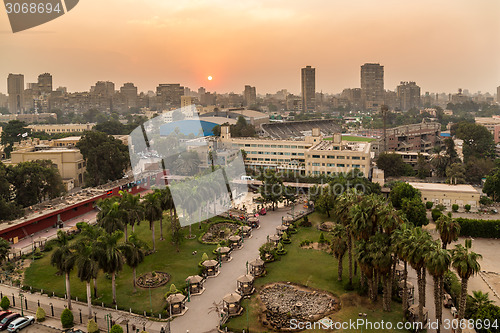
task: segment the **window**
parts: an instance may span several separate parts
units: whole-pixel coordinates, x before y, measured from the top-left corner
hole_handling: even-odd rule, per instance
[[[298,153],[298,156],[304,156],[304,153]]]
[[[312,158],[320,158],[320,155],[312,155]]]
[[[360,160],[360,157],[358,156],[352,156],[352,159],[355,160]]]
[[[326,157],[330,159],[335,159],[335,156],[329,155]]]
[[[320,166],[320,163],[312,163],[312,166]]]
[[[327,167],[335,167],[335,164],[329,163],[328,162]]]
[[[353,164],[352,167],[355,168],[360,168],[360,165],[358,164]]]
[[[337,159],[345,159],[345,157],[343,156],[337,156]]]
[[[345,165],[343,164],[337,164],[337,167],[345,167]]]

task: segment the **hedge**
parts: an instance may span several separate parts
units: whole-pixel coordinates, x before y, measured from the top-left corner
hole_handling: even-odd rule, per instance
[[[500,238],[500,220],[491,220],[471,219],[457,218],[455,219],[460,225],[460,236],[464,236],[488,238]]]
[[[73,324],[74,318],[72,313],[68,308],[64,309],[61,315],[61,323],[63,328],[69,328],[73,326]]]

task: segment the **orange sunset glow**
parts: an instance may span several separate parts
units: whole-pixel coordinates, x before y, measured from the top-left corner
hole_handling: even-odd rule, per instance
[[[400,81],[417,81],[423,91],[454,92],[460,87],[474,91],[493,92],[500,80],[500,2],[493,0],[398,1],[390,0],[321,1],[277,0],[208,1],[120,0],[82,0],[77,7],[60,18],[35,28],[12,34],[5,11],[0,11],[1,50],[0,77],[6,78],[9,73],[24,73],[27,82],[33,81],[39,73],[50,72],[54,77],[54,86],[67,86],[69,91],[85,91],[98,80],[110,80],[120,85],[124,82],[134,82],[141,91],[153,90],[157,84],[178,82],[193,89],[204,86],[210,91],[225,92],[241,92],[245,84],[256,86],[259,93],[274,92],[282,88],[294,93],[300,92],[300,68],[310,64],[316,68],[316,90],[336,94],[346,87],[359,87],[359,66],[366,62],[378,62],[385,66],[385,87],[393,90]],[[6,79],[1,79],[0,92],[6,92]]]

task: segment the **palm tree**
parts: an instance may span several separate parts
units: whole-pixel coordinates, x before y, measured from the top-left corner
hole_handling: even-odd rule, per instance
[[[407,245],[409,247],[406,249],[408,261],[412,267],[417,273],[417,278],[419,301],[419,320],[422,321],[423,317],[423,308],[425,305],[425,287],[426,289],[425,280],[425,257],[429,251],[432,240],[432,238],[427,231],[423,231],[421,227],[416,227],[412,229]]]
[[[167,185],[167,187],[157,190],[154,192],[158,193],[160,206],[162,210],[163,211],[170,210],[170,219],[172,219],[173,199],[173,197],[170,191],[170,189]],[[160,220],[160,240],[164,240],[163,233],[163,214],[162,212],[162,217]]]
[[[0,238],[0,262],[1,264],[4,260],[8,259],[9,252],[10,250],[10,246],[9,242],[2,238]]]
[[[99,265],[103,270],[105,272],[112,275],[112,286],[113,304],[116,304],[116,273],[120,271],[123,267],[123,260],[118,243],[119,239],[123,236],[123,232],[121,230],[117,230],[111,234],[105,234],[99,237],[97,241],[97,249],[99,257]]]
[[[458,316],[459,324],[464,317],[467,297],[467,287],[469,278],[480,271],[480,265],[477,261],[483,257],[481,255],[471,251],[469,252],[472,246],[472,241],[469,239],[465,241],[465,247],[460,244],[455,246],[455,248],[451,250],[452,258],[452,267],[454,268],[461,279],[461,289]],[[458,324],[457,333],[461,333],[463,331]]]
[[[408,259],[410,247],[410,239],[412,230],[406,223],[402,225],[401,224],[400,228],[396,229],[392,235],[392,242],[394,249],[395,254],[403,261],[403,292],[402,303],[403,311],[405,315],[409,308],[408,295],[407,283],[408,271],[407,267],[408,265]]]
[[[368,289],[368,295],[371,301],[376,301],[377,293],[375,283],[376,279],[374,278],[373,253],[370,251],[368,241],[362,239],[355,242],[355,249],[356,259],[360,267],[361,271],[367,279]]]
[[[434,290],[435,312],[436,318],[438,322],[437,332],[440,333],[442,320],[442,302],[444,294],[444,275],[449,269],[451,262],[451,257],[449,251],[441,248],[438,241],[433,243],[431,249],[426,255],[425,259],[428,272],[433,277],[434,283]]]
[[[343,267],[343,259],[345,254],[347,250],[346,233],[345,229],[341,224],[336,224],[332,230],[333,238],[331,246],[332,251],[334,255],[338,261],[338,281],[342,281]]]
[[[77,242],[74,247],[75,253],[75,262],[77,269],[77,276],[82,282],[86,282],[87,301],[88,309],[88,318],[92,318],[92,303],[91,288],[90,283],[92,279],[96,276],[99,269],[98,262],[94,258],[94,249],[90,243],[84,239]]]
[[[113,197],[107,198],[98,201],[97,205],[100,210],[97,216],[97,221],[99,226],[103,228],[106,232],[111,233],[118,230],[124,230],[124,226],[123,222],[124,218],[124,212],[120,208],[120,203],[118,197]]]
[[[390,236],[387,234],[379,232],[369,239],[368,249],[371,253],[374,269],[383,279],[383,310],[389,312],[391,311],[392,281],[391,269],[393,265],[392,249]]]
[[[449,216],[443,213],[436,222],[436,228],[439,232],[442,243],[442,249],[446,249],[448,244],[452,242],[457,240],[460,233],[460,224],[453,219]]]
[[[92,254],[92,260],[99,262],[98,257],[98,246],[100,245],[95,242],[100,236],[104,234],[104,230],[100,227],[95,225],[90,225],[86,224],[83,228],[81,234],[84,239],[91,243],[93,249]],[[97,280],[98,270],[93,277],[93,281],[94,297],[98,299],[97,286]]]
[[[494,303],[493,300],[489,300],[489,294],[488,292],[484,293],[481,291],[473,291],[473,296],[470,296],[470,306],[471,308],[476,310],[476,311],[481,308],[489,305]]]
[[[128,239],[128,225],[132,225],[132,231],[134,231],[136,222],[138,224],[142,219],[143,214],[142,207],[140,203],[140,196],[131,194],[126,191],[120,191],[121,197],[119,203],[119,208],[122,214],[125,235],[125,239]]]
[[[73,269],[75,263],[74,260],[74,256],[69,245],[69,240],[66,234],[60,229],[57,234],[57,242],[60,246],[52,253],[51,260],[51,265],[55,266],[60,273],[64,273],[65,275],[66,292],[68,305],[68,309],[72,310],[71,300],[70,277],[71,270]]]
[[[162,216],[162,210],[159,197],[157,193],[148,193],[144,198],[142,203],[144,208],[144,214],[146,219],[149,223],[152,231],[153,251],[156,252],[155,233],[155,221],[159,220]]]
[[[132,233],[127,240],[124,245],[120,246],[120,249],[125,258],[127,265],[133,269],[133,280],[134,292],[136,292],[136,269],[141,262],[143,262],[145,255],[145,249],[147,249],[147,244],[138,238],[136,234]]]

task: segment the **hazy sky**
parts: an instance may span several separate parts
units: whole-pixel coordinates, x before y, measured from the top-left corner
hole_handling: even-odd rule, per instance
[[[493,93],[500,84],[500,1],[496,0],[376,0],[175,0],[80,0],[79,4],[66,15],[36,28],[12,34],[5,10],[0,10],[0,91],[5,93],[7,73],[23,73],[26,82],[35,82],[39,73],[50,72],[53,76],[54,87],[65,86],[71,91],[85,91],[98,80],[114,81],[117,89],[125,82],[134,82],[141,91],[154,90],[159,83],[179,83],[193,89],[204,86],[210,91],[240,93],[246,83],[257,87],[257,93],[275,92],[284,88],[295,94],[300,92],[300,68],[309,65],[316,67],[316,90],[335,94],[347,87],[360,87],[360,66],[366,62],[377,62],[385,66],[385,88],[393,90],[400,81],[416,81],[424,92],[454,92],[459,88]],[[210,74],[214,79],[210,82],[206,79]]]

